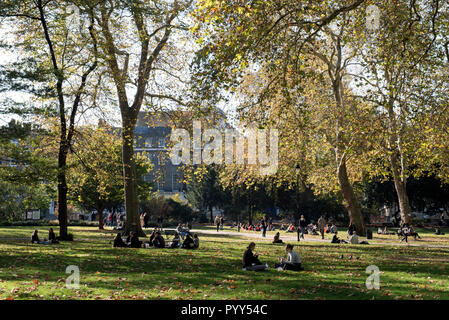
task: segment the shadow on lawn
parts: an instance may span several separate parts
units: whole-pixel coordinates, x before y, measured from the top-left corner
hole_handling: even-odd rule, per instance
[[[255,296],[245,291],[254,289],[265,292],[269,296],[271,292],[284,298],[297,299],[304,297],[312,298],[322,296],[332,299],[345,297],[360,298],[383,297],[384,291],[365,292],[363,285],[366,278],[365,269],[369,264],[377,264],[383,273],[412,272],[424,280],[429,274],[433,279],[444,280],[447,275],[441,262],[437,260],[449,256],[449,249],[428,250],[414,247],[393,247],[374,245],[361,246],[343,245],[333,245],[322,243],[292,243],[297,245],[296,249],[303,259],[305,271],[297,273],[293,272],[279,272],[273,269],[263,272],[249,272],[241,270],[241,258],[248,243],[240,242],[228,243],[219,240],[232,237],[222,234],[205,235],[207,245],[195,251],[179,249],[138,249],[112,248],[109,239],[105,239],[102,234],[95,230],[99,237],[88,238],[91,242],[87,247],[85,240],[76,240],[72,243],[48,246],[35,245],[25,242],[10,241],[0,248],[0,269],[4,268],[0,278],[7,281],[32,281],[45,272],[44,280],[53,283],[66,278],[65,269],[67,265],[78,265],[88,287],[117,291],[117,278],[125,277],[130,286],[127,290],[156,290],[155,286],[167,286],[179,289],[178,282],[185,286],[190,285],[198,289],[205,285],[209,286],[228,285],[227,281],[233,279],[238,283],[237,288],[229,290],[226,286],[224,296],[236,295],[240,298]],[[277,256],[285,255],[284,246],[258,240],[256,250],[262,253],[261,262],[267,262],[271,268]],[[389,281],[387,289],[410,294],[413,289],[407,280],[393,279],[389,276],[384,276],[385,281]],[[448,295],[446,289],[432,289],[432,293]],[[438,268],[430,264],[432,257],[438,262]],[[349,253],[361,260],[348,260]],[[412,260],[415,255],[424,259]],[[344,254],[343,260],[338,258]],[[81,234],[78,238],[84,239]]]

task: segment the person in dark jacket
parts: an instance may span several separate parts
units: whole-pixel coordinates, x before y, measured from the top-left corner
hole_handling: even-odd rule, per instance
[[[49,231],[49,241],[53,244],[58,244],[59,242],[56,238],[56,236],[52,228],[50,228]]]
[[[121,233],[117,233],[116,237],[114,238],[113,247],[127,247],[127,246],[123,240],[121,236]]]
[[[264,265],[261,263],[258,257],[258,254],[253,252],[255,248],[256,244],[253,242],[251,242],[244,253],[243,258],[243,268],[249,271],[254,271],[265,270],[269,267],[266,264]]]
[[[194,248],[196,248],[194,249],[199,248],[199,239],[197,234],[195,233],[193,236]]]
[[[278,231],[274,237],[274,239],[272,243],[274,244],[277,243],[283,243],[283,242],[280,238],[280,234]]]
[[[32,233],[31,242],[34,243],[40,244],[41,242],[38,236],[38,230],[35,230],[33,234]]]
[[[194,247],[194,242],[190,234],[187,234],[185,239],[182,245],[182,248],[189,249],[193,249]]]
[[[307,227],[307,223],[305,219],[304,215],[301,215],[299,222],[300,236],[303,240],[304,239],[304,235],[306,231]]]
[[[262,233],[262,237],[266,237],[267,225],[266,217],[264,216],[262,221],[261,224]]]
[[[138,237],[135,233],[131,231],[130,234],[127,239],[128,247],[133,248],[140,248],[142,247],[142,243],[138,238]]]
[[[336,231],[331,241],[331,243],[348,243],[345,240],[339,239],[337,235],[338,233],[338,231]]]
[[[155,234],[155,236],[152,243],[155,248],[165,248],[165,241],[160,232],[158,230]]]
[[[173,238],[171,243],[170,248],[176,248],[180,247],[181,240],[180,239],[180,235],[179,233],[175,233],[174,238]]]

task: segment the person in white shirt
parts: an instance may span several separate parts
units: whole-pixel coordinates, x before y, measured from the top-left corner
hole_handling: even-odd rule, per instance
[[[356,232],[355,230],[349,240],[350,243],[353,244],[359,244],[359,240]]]
[[[275,264],[275,268],[279,270],[289,270],[298,271],[303,270],[299,254],[293,250],[294,245],[288,244],[287,243],[286,250],[286,251],[288,255],[286,261],[284,258],[280,258],[280,264]]]

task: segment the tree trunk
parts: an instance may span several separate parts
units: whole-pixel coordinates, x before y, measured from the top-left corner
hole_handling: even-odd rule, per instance
[[[213,208],[211,205],[209,208],[210,216],[210,220],[211,224],[214,224],[213,213]]]
[[[249,218],[248,220],[250,225],[251,225],[253,221],[252,216],[252,212],[253,208],[251,204],[249,208]]]
[[[97,207],[98,217],[99,225],[99,229],[102,230],[104,229],[104,225],[103,214],[104,208],[103,206],[98,204]]]
[[[66,178],[66,170],[67,150],[64,141],[61,141],[59,150],[58,159],[58,177],[57,175],[58,183],[58,216],[60,232],[60,240],[68,240],[68,236],[67,205],[67,194],[68,190]]]
[[[140,224],[140,218],[138,204],[138,196],[135,159],[134,154],[134,131],[136,120],[127,118],[122,116],[123,120],[122,127],[122,157],[124,181],[125,199],[126,220],[125,229],[125,234],[128,235],[132,231],[139,236],[145,236]]]
[[[346,162],[344,158],[340,163],[337,170],[338,179],[342,195],[346,203],[346,208],[347,208],[350,220],[350,223],[354,225],[358,235],[365,236],[366,232],[365,226],[360,206],[356,197],[354,193],[353,188],[349,180],[347,173]]]
[[[398,199],[401,219],[402,223],[410,224],[411,220],[411,208],[409,202],[409,200],[406,189],[406,182],[403,178],[402,180],[399,171],[399,163],[397,155],[394,151],[390,157],[390,161],[391,167],[393,174],[393,178],[396,191]]]

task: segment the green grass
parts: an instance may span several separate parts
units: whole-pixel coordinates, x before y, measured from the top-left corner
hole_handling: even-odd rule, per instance
[[[137,249],[111,248],[112,232],[101,232],[92,227],[71,227],[69,231],[75,235],[75,241],[50,246],[30,244],[29,240],[34,227],[0,227],[0,299],[7,299],[374,299],[449,299],[449,248],[435,248],[389,245],[333,245],[329,243],[301,242],[296,249],[302,258],[305,271],[299,272],[270,270],[263,272],[249,272],[241,270],[241,257],[249,241],[255,241],[244,234],[237,236],[226,236],[222,234],[200,235],[201,244],[199,249],[193,251],[178,249]],[[271,266],[285,253],[283,245],[271,245],[271,233],[267,240],[257,240],[256,251],[260,253],[262,262],[266,262]],[[66,267],[70,265],[76,265],[80,267],[81,286],[78,291],[65,288]],[[377,265],[380,270],[380,290],[368,290],[365,285],[366,275],[365,270],[368,265]],[[48,228],[38,227],[42,237],[47,234]],[[448,240],[446,236],[437,241],[443,243]],[[429,233],[422,242],[433,237]],[[355,259],[348,260],[351,253]]]

